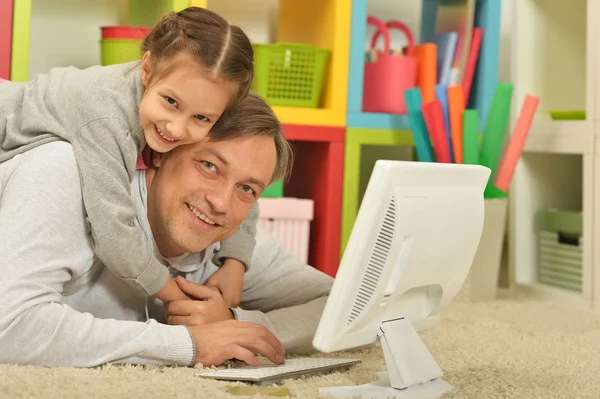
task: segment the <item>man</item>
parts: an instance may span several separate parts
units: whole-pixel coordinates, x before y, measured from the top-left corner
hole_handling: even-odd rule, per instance
[[[201,300],[175,301],[164,307],[153,299],[140,296],[106,269],[94,256],[86,224],[77,165],[69,143],[56,142],[34,149],[0,165],[0,273],[0,363],[88,367],[110,362],[170,364],[179,365],[217,365],[232,357],[255,365],[255,351],[278,363],[282,363],[284,353],[305,353],[313,350],[311,342],[332,283],[331,278],[305,265],[283,250],[275,240],[259,229],[251,270],[246,274],[241,309],[229,310],[218,291],[202,285],[217,268],[211,257],[220,241],[239,227],[258,196],[274,176],[285,176],[289,152],[276,119],[266,104],[257,97],[251,96],[220,126],[240,133],[237,138],[220,139],[217,128],[212,139],[195,145],[179,147],[162,157],[155,154],[147,171],[139,171],[132,184],[132,195],[138,206],[138,223],[164,256],[165,263],[185,293]]]

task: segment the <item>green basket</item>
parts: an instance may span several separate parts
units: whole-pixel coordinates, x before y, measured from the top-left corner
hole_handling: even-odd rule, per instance
[[[134,39],[101,39],[101,62],[102,66],[124,63],[140,59],[142,40]]]
[[[329,53],[329,50],[319,48],[309,45],[297,43],[276,43],[272,44],[254,44],[255,58],[255,75],[252,88],[272,105],[315,108],[319,107],[320,100]]]

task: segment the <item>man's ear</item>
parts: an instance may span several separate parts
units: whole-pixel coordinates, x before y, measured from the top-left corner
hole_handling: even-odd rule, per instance
[[[150,81],[151,71],[151,54],[148,50],[143,55],[141,63],[142,73],[142,83],[145,89],[148,85]]]

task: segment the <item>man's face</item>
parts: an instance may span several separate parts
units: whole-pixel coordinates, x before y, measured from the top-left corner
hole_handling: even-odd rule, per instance
[[[194,144],[178,147],[161,159],[157,156],[153,160],[153,166],[159,166],[158,171],[148,170],[148,216],[157,245],[162,254],[167,257],[177,256],[187,252],[200,252],[210,245],[231,236],[239,227],[262,192],[271,180],[276,164],[276,152],[273,138],[261,136],[252,136],[235,139],[213,142],[207,140]]]

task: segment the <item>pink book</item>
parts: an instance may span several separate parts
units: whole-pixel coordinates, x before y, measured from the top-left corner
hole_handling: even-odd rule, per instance
[[[444,163],[451,163],[449,144],[446,138],[446,132],[441,103],[438,99],[434,101],[422,104],[422,112],[434,149],[437,162]]]
[[[539,102],[539,98],[527,94],[521,110],[507,149],[495,179],[494,185],[499,189],[506,193],[508,190],[511,179],[518,161],[520,157],[534,117]]]
[[[464,92],[465,107],[467,106],[471,87],[474,75],[478,57],[482,39],[483,31],[480,27],[474,27],[472,35],[471,44],[464,73],[463,80],[462,84]]]

